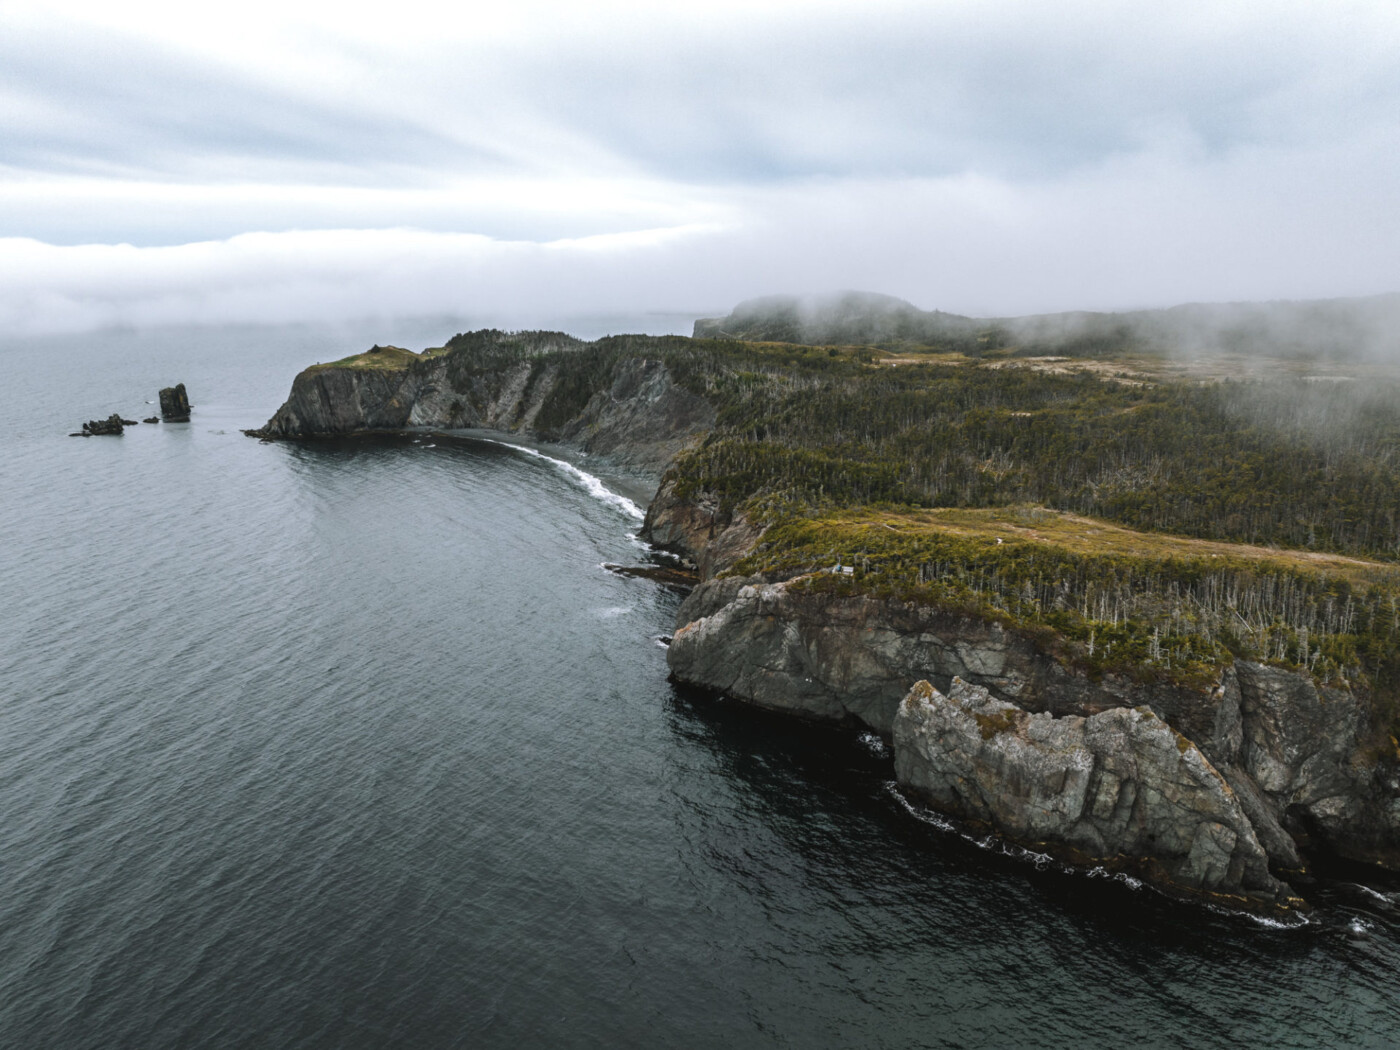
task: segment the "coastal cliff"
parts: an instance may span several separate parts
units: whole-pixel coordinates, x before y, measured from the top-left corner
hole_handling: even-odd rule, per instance
[[[1400,746],[1394,737],[1400,568],[1387,560],[1389,519],[1353,496],[1400,488],[1347,446],[1330,453],[1313,433],[1299,438],[1259,425],[1237,463],[1221,469],[1239,444],[1235,392],[1205,386],[940,363],[883,367],[858,350],[637,336],[585,343],[562,334],[476,332],[419,355],[387,346],[303,372],[259,437],[282,439],[418,427],[487,428],[566,446],[657,483],[641,535],[693,568],[701,583],[682,604],[667,659],[674,679],[803,717],[863,724],[893,741],[897,777],[908,793],[965,822],[1072,862],[1133,871],[1165,888],[1247,908],[1291,908],[1311,866],[1333,856],[1400,870]],[[1328,472],[1298,485],[1299,467],[1330,456]]]
[[[1164,677],[1086,674],[1061,661],[1033,636],[974,616],[906,602],[805,591],[802,579],[773,583],[731,576],[703,583],[684,604],[667,658],[675,678],[771,709],[825,720],[855,720],[893,739],[899,781],[950,815],[988,826],[1025,847],[1054,849],[1081,862],[1126,865],[1160,884],[1230,896],[1269,888],[1254,865],[1225,864],[1218,876],[1202,881],[1197,857],[1183,883],[1176,861],[1190,854],[1175,807],[1148,807],[1131,812],[1133,835],[1092,849],[1085,810],[1093,801],[1082,783],[1046,769],[1037,749],[974,755],[957,780],[963,791],[931,790],[928,772],[907,756],[910,689],[917,681],[957,702],[977,690],[984,718],[1044,742],[1051,727],[1114,741],[1142,719],[1099,733],[1109,712],[1150,712],[1157,736],[1163,726],[1182,749],[1198,752],[1220,810],[1211,818],[1252,856],[1256,845],[1276,873],[1296,872],[1306,867],[1305,854],[1334,855],[1400,870],[1400,788],[1393,759],[1393,742],[1378,736],[1367,699],[1349,690],[1325,687],[1303,674],[1240,659],[1210,681],[1186,686]],[[1165,798],[1183,773],[1179,765],[1123,760],[1112,775],[1144,800]],[[1027,805],[1041,816],[1011,821],[986,799],[1003,796],[1004,805]],[[918,745],[925,757],[941,746],[926,739]]]
[[[993,698],[988,690],[954,678],[947,696],[925,681],[917,682],[900,705],[893,727],[898,782],[942,809],[1022,843],[1031,843],[1080,863],[1129,868],[1170,887],[1211,897],[1235,896],[1255,906],[1285,907],[1302,903],[1272,873],[1253,826],[1228,783],[1199,750],[1147,707],[1109,709],[1089,716],[1030,714],[1013,704]]]
[[[572,359],[582,349],[595,346],[559,333],[506,333],[487,331],[457,337],[450,345],[416,354],[396,347],[378,347],[340,362],[307,368],[295,378],[288,399],[261,429],[249,433],[268,439],[298,439],[410,428],[488,429],[563,445],[600,458],[613,468],[656,477],[683,446],[714,425],[714,410],[706,400],[677,384],[663,359],[642,354],[613,353],[589,358],[590,371],[581,383]]]

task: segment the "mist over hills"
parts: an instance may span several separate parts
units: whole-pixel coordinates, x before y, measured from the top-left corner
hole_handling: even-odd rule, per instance
[[[1231,353],[1284,358],[1400,359],[1400,293],[1326,300],[1186,304],[1169,308],[1121,312],[1068,312],[1005,318],[975,318],[936,310],[926,311],[896,297],[869,292],[845,291],[815,296],[777,295],[742,301],[727,317],[696,320],[694,336],[818,345],[872,345],[890,348],[921,348],[969,354],[1101,356],[1126,352],[1171,353]]]

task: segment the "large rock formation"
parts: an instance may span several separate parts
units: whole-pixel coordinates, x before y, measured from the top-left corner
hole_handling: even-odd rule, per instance
[[[1251,906],[1271,908],[1299,903],[1287,886],[1274,877],[1251,822],[1225,779],[1198,748],[1147,707],[1116,708],[1085,717],[1031,714],[955,677],[946,696],[924,680],[915,684],[900,704],[893,727],[896,776],[901,784],[948,814],[995,831],[1015,842],[1086,864],[1126,867],[1165,886]]]
[[[975,617],[902,602],[808,590],[801,580],[774,583],[730,577],[707,580],[682,605],[668,659],[674,677],[765,707],[821,719],[854,719],[884,734],[894,734],[897,714],[914,681],[927,680],[947,692],[956,678],[1027,715],[1086,719],[1114,711],[1148,710],[1201,753],[1227,786],[1269,862],[1281,873],[1302,868],[1307,852],[1323,852],[1400,869],[1400,787],[1393,743],[1378,734],[1368,700],[1352,691],[1322,687],[1303,674],[1245,661],[1223,668],[1217,680],[1194,688],[1162,679],[1105,675],[1096,680],[1065,665],[1034,638]],[[1157,837],[1180,835],[1162,826]]]
[[[749,521],[743,512],[724,509],[719,500],[708,496],[692,499],[678,497],[673,483],[663,483],[647,509],[644,524],[644,534],[654,546],[678,555],[689,565],[698,571],[702,579],[710,579],[729,568],[749,552],[762,535],[762,529]]]
[[[571,402],[574,390],[561,390],[560,366],[542,355],[579,346],[577,339],[551,333],[533,333],[528,355],[493,359],[503,333],[476,333],[482,345],[420,357],[395,348],[370,366],[319,365],[297,375],[288,399],[261,430],[249,432],[264,438],[301,438],[410,427],[479,428],[503,431],[568,446],[598,457],[615,469],[630,470],[656,478],[679,450],[714,424],[714,411],[708,402],[677,384],[662,361],[639,356],[621,356],[590,396]]]
[[[1107,674],[1097,682],[1071,672],[1029,638],[993,623],[935,608],[856,595],[843,597],[807,590],[800,581],[772,583],[728,577],[705,581],[681,608],[669,660],[676,676],[768,707],[797,710],[821,717],[855,717],[880,733],[890,733],[896,709],[914,681],[926,677],[945,689],[955,675],[1030,709],[1069,714],[1151,702],[1192,736],[1225,747],[1237,719],[1238,686],[1230,676],[1212,690],[1192,690]]]

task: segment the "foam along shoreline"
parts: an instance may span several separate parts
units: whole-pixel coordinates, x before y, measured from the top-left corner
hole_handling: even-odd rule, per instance
[[[536,449],[494,438],[472,435],[472,439],[506,447],[552,464],[574,480],[597,499],[615,507],[638,522],[644,520],[646,514],[638,504],[626,496],[613,491],[599,478],[564,460],[546,454]]]

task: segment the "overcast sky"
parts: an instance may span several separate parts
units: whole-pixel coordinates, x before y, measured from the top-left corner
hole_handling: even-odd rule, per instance
[[[752,295],[858,288],[900,295],[919,306],[979,315],[1166,305],[1184,301],[1332,297],[1400,290],[1400,5],[1393,3],[1137,3],[1023,2],[580,3],[442,4],[175,3],[0,0],[0,325],[14,331],[187,320],[273,320],[430,313],[529,315],[654,310],[719,312]]]

